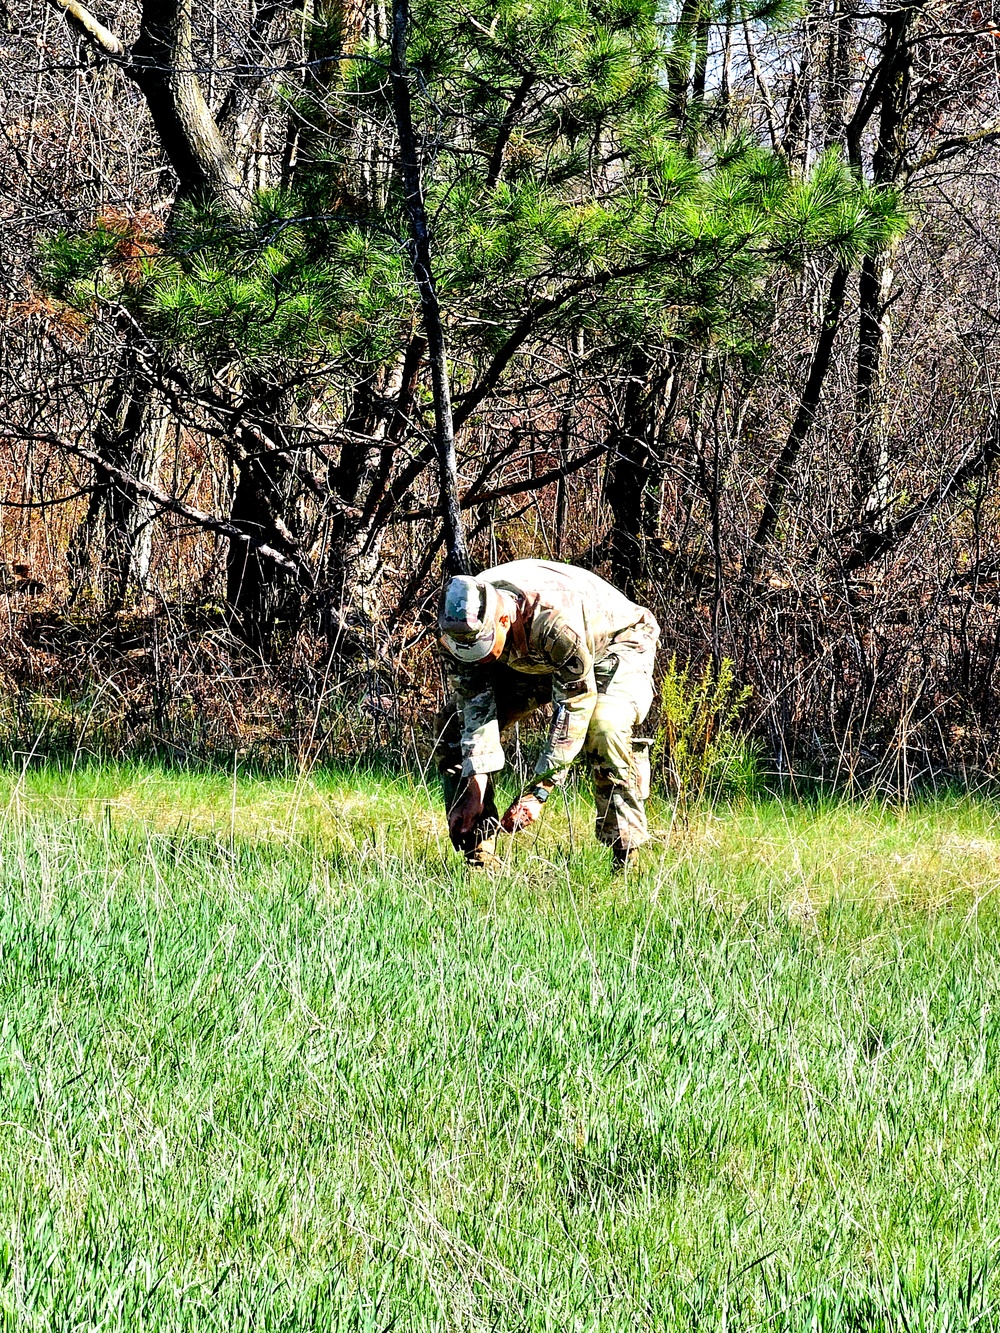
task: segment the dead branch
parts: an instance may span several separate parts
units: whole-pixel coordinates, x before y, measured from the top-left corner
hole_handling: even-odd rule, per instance
[[[53,7],[62,12],[75,30],[85,37],[105,55],[114,58],[119,58],[125,55],[126,48],[119,38],[93,15],[88,9],[76,0],[49,0]]]
[[[27,439],[45,443],[80,458],[109,475],[124,488],[157,504],[162,512],[173,513],[202,528],[246,545],[280,568],[294,576],[300,585],[310,591],[316,587],[314,573],[305,561],[284,553],[233,523],[186,504],[155,485],[132,476],[125,470],[111,463],[97,452],[70,440],[47,434],[30,435],[2,433],[0,439],[18,442]]]
[[[474,487],[460,502],[460,508],[465,509],[498,499],[540,489],[553,482],[575,473],[604,455],[608,447],[602,443],[573,461],[533,478],[484,491],[477,491]],[[441,508],[434,506],[399,514],[394,522],[414,521],[440,516]]]

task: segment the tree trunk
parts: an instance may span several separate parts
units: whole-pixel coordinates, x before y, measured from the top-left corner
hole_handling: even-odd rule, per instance
[[[612,516],[610,555],[612,575],[616,583],[630,596],[634,593],[645,571],[646,508],[645,495],[651,476],[648,436],[649,424],[647,417],[647,381],[652,365],[647,353],[637,348],[631,360],[621,415],[610,452],[605,494]]]
[[[822,97],[825,124],[824,147],[845,146],[846,107],[851,85],[851,59],[853,39],[853,15],[845,10],[845,0],[835,0],[829,29]]]
[[[293,410],[288,394],[273,391],[261,392],[262,408],[254,434],[241,439],[235,455],[237,478],[230,514],[230,522],[282,553],[301,558],[296,510],[301,493],[282,424]],[[231,541],[227,556],[227,600],[231,626],[252,647],[266,655],[282,632],[293,629],[298,621],[301,589],[296,579],[241,542]],[[272,447],[261,447],[262,436]]]
[[[424,342],[415,339],[394,373],[373,380],[370,369],[355,385],[338,456],[325,470],[328,489],[344,505],[330,515],[324,531],[322,629],[339,652],[351,651],[360,641],[345,639],[345,627],[368,626],[380,613],[381,537],[385,527],[377,522],[376,511],[390,484],[394,454],[391,444],[401,433],[400,408],[407,421]],[[322,211],[349,213],[352,218],[364,217],[376,208],[377,183],[372,178],[370,144],[365,120],[354,115],[350,98],[337,98],[350,72],[350,58],[378,26],[372,0],[301,0],[300,14],[308,33],[304,41],[301,99],[290,115],[283,179]],[[385,406],[395,396],[396,409]],[[414,349],[417,361],[410,369]]]
[[[696,49],[699,30],[701,23],[701,0],[683,0],[675,26],[667,63],[668,105],[668,116],[680,126],[685,121],[691,89],[692,77],[692,64]]]
[[[297,7],[299,20],[308,32],[302,43],[303,59],[299,105],[293,106],[289,118],[282,174],[284,185],[294,184],[319,197],[326,208],[348,207],[352,212],[366,208],[366,166],[359,151],[350,162],[344,150],[353,142],[357,150],[357,126],[349,110],[335,106],[330,96],[344,84],[350,59],[366,36],[372,35],[374,17],[372,0],[301,0]]]
[[[659,491],[663,470],[655,445],[672,413],[676,401],[678,352],[669,349],[664,364],[658,367],[646,349],[636,348],[631,358],[621,414],[610,446],[605,498],[611,510],[610,559],[614,579],[630,596],[649,575],[649,547],[656,539],[659,520]]]
[[[797,412],[781,452],[778,456],[754,539],[754,547],[748,563],[748,575],[755,572],[761,555],[776,534],[785,497],[801,449],[815,418],[824,381],[832,359],[833,347],[840,323],[846,292],[848,268],[839,264],[833,275],[824,307],[823,321]]]
[[[409,17],[408,0],[393,0],[390,77],[403,183],[410,226],[409,255],[420,298],[434,406],[434,441],[437,460],[448,568],[452,574],[472,573],[472,564],[467,547],[459,503],[454,429],[444,327],[431,265],[429,228],[424,201],[417,141],[412,116],[411,93],[406,59]]]
[[[141,591],[147,590],[155,505],[120,484],[107,470],[97,467],[86,514],[70,540],[67,554],[72,600],[89,590],[101,612],[113,612],[125,604],[134,585]],[[108,463],[143,481],[155,480],[169,422],[167,407],[142,386],[127,351],[103,406],[94,436],[94,450]]]
[[[211,114],[198,81],[192,39],[192,0],[144,0],[139,38],[133,49],[127,70],[144,93],[161,145],[177,175],[181,195],[220,206],[238,220],[246,214],[249,201],[235,162]]]
[[[192,41],[191,0],[143,0],[139,37],[124,63],[125,71],[143,91],[162,147],[178,177],[178,197],[216,205],[237,222],[245,216],[249,204],[239,173],[206,103],[196,75]],[[72,540],[69,555],[74,596],[90,583],[105,607],[117,607],[127,598],[130,579],[144,582],[148,566],[151,513],[148,502],[120,485],[98,466],[88,511]],[[152,401],[138,374],[134,334],[126,328],[120,368],[101,410],[93,449],[111,465],[145,481],[153,478],[167,422],[163,407]],[[106,52],[112,39],[122,54],[121,43],[104,29],[88,35]]]
[[[855,409],[857,428],[853,504],[856,520],[862,528],[882,524],[891,502],[891,476],[889,470],[889,432],[888,383],[892,337],[890,303],[893,251],[887,250],[864,259],[859,281],[859,315]],[[881,91],[878,137],[872,160],[872,175],[875,185],[890,187],[898,183],[905,166],[907,121],[912,57],[909,39],[913,18],[912,10],[903,7],[885,17],[886,31],[879,74]]]
[[[789,90],[785,130],[782,147],[788,160],[807,168],[809,162],[812,134],[812,112],[814,96],[814,53],[816,21],[811,12],[806,14],[802,26],[802,48],[799,66],[792,79]]]
[[[361,504],[361,517],[341,511],[331,517],[327,547],[325,578],[327,603],[333,614],[327,617],[326,632],[342,645],[344,624],[357,619],[366,624],[377,618],[380,609],[381,547],[393,506],[386,503],[390,493],[395,452],[392,446],[402,437],[409,420],[426,345],[422,337],[412,337],[398,369],[379,398],[394,394],[395,401],[387,420],[380,420],[368,386],[359,386],[348,422],[350,428],[382,440],[378,448],[360,441],[345,441],[336,464],[327,472],[331,491],[352,508]]]
[[[888,250],[864,258],[859,280],[859,314],[855,410],[858,436],[853,482],[855,515],[862,528],[879,523],[889,507],[892,496],[889,450],[888,378],[892,343],[892,321],[888,303],[893,280],[892,251]]]

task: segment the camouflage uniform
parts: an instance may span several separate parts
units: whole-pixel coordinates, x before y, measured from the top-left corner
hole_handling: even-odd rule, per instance
[[[648,748],[633,743],[633,728],[646,717],[653,698],[652,676],[659,629],[651,614],[594,574],[573,566],[525,559],[490,569],[477,577],[516,597],[523,614],[511,629],[499,662],[465,666],[444,653],[454,699],[440,732],[439,766],[444,776],[446,801],[449,809],[466,778],[476,774],[492,774],[505,766],[501,735],[508,726],[550,701],[554,706],[552,725],[533,770],[538,778],[562,784],[574,760],[583,752],[594,764],[597,839],[621,850],[633,849],[649,839],[644,804],[649,790]],[[495,834],[498,819],[490,780],[481,819],[459,848],[472,853]]]

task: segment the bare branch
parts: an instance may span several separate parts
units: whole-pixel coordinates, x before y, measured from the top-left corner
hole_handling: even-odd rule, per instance
[[[853,573],[892,551],[912,530],[918,523],[929,517],[968,483],[989,473],[1000,456],[1000,428],[993,422],[987,440],[977,452],[970,456],[967,450],[962,460],[949,476],[893,522],[882,528],[870,530],[861,534],[853,549],[849,551],[840,566],[844,573]]]
[[[925,154],[909,168],[907,175],[911,177],[919,171],[936,164],[950,159],[973,147],[982,147],[1000,141],[1000,125],[993,124],[978,131],[968,134],[947,139]]]
[[[79,32],[107,56],[117,58],[124,56],[126,48],[119,38],[103,24],[83,5],[76,0],[48,0],[51,5],[63,13],[73,28]]]
[[[549,484],[574,473],[601,457],[607,452],[607,445],[601,444],[569,463],[536,477],[492,489],[488,491],[476,491],[474,487],[460,502],[460,508],[465,509],[497,499],[540,489]],[[438,516],[441,512],[440,505],[399,514],[394,521],[398,522],[419,520]]]
[[[304,561],[283,553],[232,523],[182,502],[159,487],[134,477],[93,450],[65,438],[46,434],[27,435],[23,433],[12,434],[4,432],[0,438],[16,442],[28,439],[45,443],[82,459],[110,476],[127,490],[152,501],[160,507],[161,511],[176,514],[200,527],[244,544],[296,578],[300,585],[311,591],[315,588],[315,577],[310,567]]]

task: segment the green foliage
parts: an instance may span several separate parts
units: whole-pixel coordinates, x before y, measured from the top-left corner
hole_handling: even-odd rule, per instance
[[[512,0],[454,8],[422,2],[414,6],[411,48],[417,128],[425,144],[424,187],[433,227],[434,267],[462,377],[472,378],[512,336],[528,351],[534,340],[581,327],[612,353],[637,341],[685,340],[753,355],[774,268],[825,255],[849,264],[887,243],[903,226],[896,199],[860,183],[836,153],[828,153],[805,175],[740,132],[693,150],[670,117],[670,38],[654,0]],[[286,189],[260,195],[249,225],[239,227],[213,209],[180,206],[165,233],[112,219],[79,236],[54,236],[43,249],[42,271],[52,289],[77,306],[119,302],[157,340],[190,363],[213,368],[237,359],[285,371],[303,363],[340,364],[352,381],[396,358],[412,327],[417,305],[406,250],[408,226],[391,143],[375,167],[357,146],[367,136],[383,136],[388,112],[384,48],[372,44],[329,85],[314,87],[300,110],[323,145],[305,156]],[[293,117],[304,94],[288,92]],[[321,54],[334,37],[318,33]]]
[[[708,661],[699,676],[693,676],[689,666],[679,667],[675,654],[670,660],[661,685],[660,702],[660,724],[653,756],[682,812],[705,796],[714,797],[726,790],[747,794],[754,791],[758,783],[754,745],[736,732],[736,723],[752,692],[750,687],[737,688],[731,660],[723,659],[716,673]]]
[[[60,232],[42,241],[40,248],[40,273],[48,288],[61,299],[78,306],[87,307],[92,303],[96,293],[98,277],[113,263],[121,241],[121,231],[111,227],[104,221],[98,220],[92,230],[72,233]]]
[[[59,294],[83,306],[117,300],[133,312],[150,335],[193,358],[216,365],[236,355],[251,361],[268,358],[301,359],[316,355],[350,355],[361,361],[387,359],[395,345],[393,322],[411,318],[413,307],[404,258],[397,246],[374,230],[348,225],[322,232],[299,214],[291,197],[271,192],[258,199],[252,226],[236,230],[229,219],[210,209],[182,205],[175,212],[169,235],[144,239],[140,263],[134,258],[134,240],[123,253],[123,232],[100,225],[91,233],[73,237],[63,233],[45,243],[42,254],[43,274]]]

